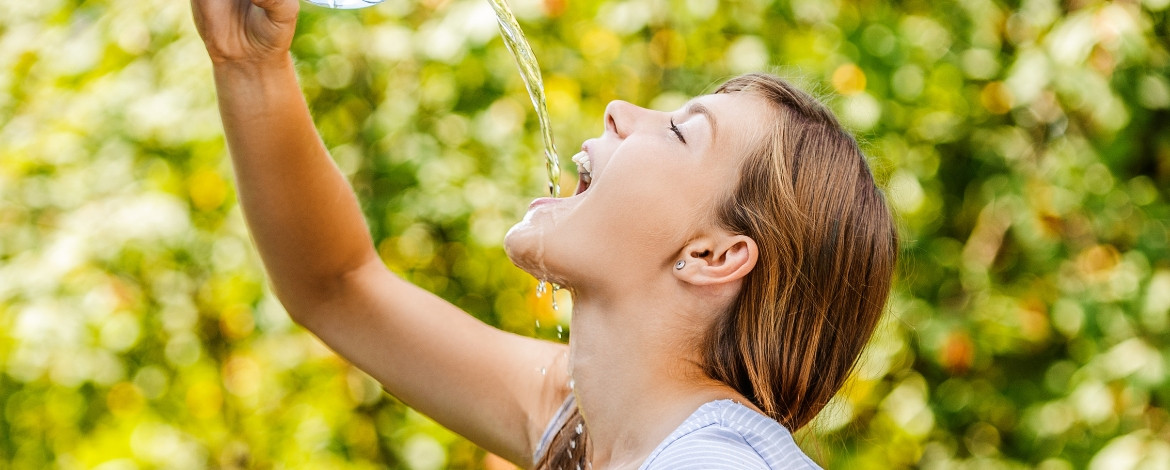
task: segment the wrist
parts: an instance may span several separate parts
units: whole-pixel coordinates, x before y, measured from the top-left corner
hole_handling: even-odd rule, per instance
[[[266,60],[236,60],[215,62],[213,66],[214,75],[221,114],[227,121],[233,119],[243,119],[248,120],[269,114],[275,109],[285,109],[289,106],[304,106],[294,63],[290,54],[286,53]]]
[[[213,70],[216,75],[243,76],[261,76],[273,73],[284,73],[295,68],[291,53],[286,53],[260,58],[228,59],[212,59]]]

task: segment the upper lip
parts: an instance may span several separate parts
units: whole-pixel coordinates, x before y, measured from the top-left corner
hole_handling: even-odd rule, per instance
[[[581,146],[581,151],[585,152],[589,156],[591,164],[591,173],[595,173],[598,168],[598,160],[595,158],[596,156],[592,149],[594,140],[597,139],[589,139],[584,142]]]
[[[592,143],[596,140],[594,137],[583,142],[581,146],[580,150],[592,155],[591,149],[589,148],[593,145]]]

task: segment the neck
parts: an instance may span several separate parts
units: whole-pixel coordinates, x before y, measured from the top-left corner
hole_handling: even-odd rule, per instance
[[[702,404],[716,399],[727,398],[742,400],[731,388],[705,377],[700,365],[699,349],[696,345],[710,324],[702,318],[714,318],[709,313],[688,311],[687,305],[697,303],[674,300],[687,298],[686,293],[640,291],[630,297],[594,296],[579,292],[574,301],[570,358],[575,395],[589,430],[592,449],[592,462],[595,468],[636,468],[663,439]]]

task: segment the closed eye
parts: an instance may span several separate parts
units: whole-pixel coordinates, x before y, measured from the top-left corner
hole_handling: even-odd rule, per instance
[[[680,142],[686,145],[686,141],[680,130],[673,121],[673,117],[670,120],[670,125],[669,129],[676,135]]]

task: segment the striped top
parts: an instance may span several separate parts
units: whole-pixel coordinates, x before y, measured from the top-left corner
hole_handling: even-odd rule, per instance
[[[745,470],[820,469],[797,445],[789,431],[777,422],[745,406],[730,400],[718,400],[703,404],[650,453],[640,470],[691,469],[700,470]],[[553,435],[561,426],[575,402],[571,394],[544,432],[535,456],[540,457]]]

